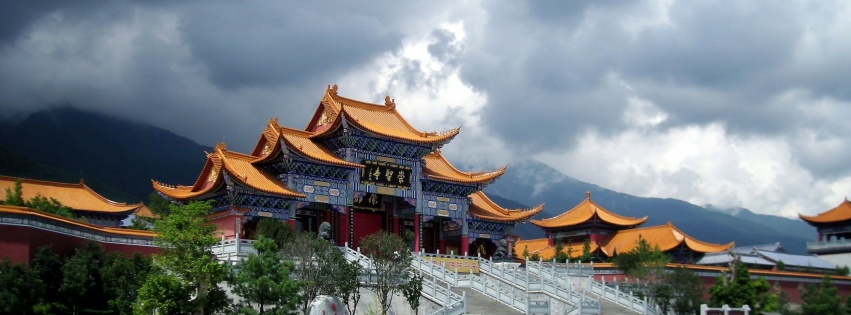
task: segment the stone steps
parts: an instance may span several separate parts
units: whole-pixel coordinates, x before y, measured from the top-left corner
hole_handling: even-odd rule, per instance
[[[524,314],[508,306],[494,300],[470,288],[456,287],[451,289],[455,293],[461,295],[462,293],[466,294],[467,312],[466,314],[473,315],[480,314],[485,315],[521,315]]]

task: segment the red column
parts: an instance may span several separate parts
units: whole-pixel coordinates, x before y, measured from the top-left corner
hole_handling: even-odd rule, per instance
[[[399,218],[394,216],[392,219],[393,228],[392,230],[394,234],[395,235],[399,236],[400,234],[399,226],[400,228],[399,219]]]
[[[444,254],[449,254],[446,249],[445,243],[445,239],[441,238],[440,237],[438,244],[440,252]]]
[[[822,233],[819,232],[818,235],[818,241],[821,242],[822,240]]]
[[[344,246],[349,240],[348,215],[348,211],[352,211],[346,206],[346,214],[337,213],[337,228],[336,226],[337,231],[336,235],[338,236],[338,246]]]
[[[331,217],[331,212],[334,210],[325,210],[323,216],[323,221],[325,222],[329,222],[330,225]],[[321,225],[321,222],[320,223]]]
[[[294,231],[296,231],[296,220],[292,219],[289,219],[288,222],[290,226],[293,230]]]
[[[469,253],[469,240],[468,236],[462,234],[461,238],[460,243],[461,241],[460,247],[460,251],[459,255],[468,255]]]
[[[420,215],[418,214],[414,214],[414,252],[419,252],[420,250],[420,219]]]

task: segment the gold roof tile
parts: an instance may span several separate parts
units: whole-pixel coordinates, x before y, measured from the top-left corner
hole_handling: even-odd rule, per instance
[[[373,104],[342,97],[337,94],[337,85],[328,88],[313,118],[306,129],[312,131],[319,131],[323,133],[335,129],[330,126],[337,126],[344,116],[349,123],[374,133],[396,139],[422,143],[439,143],[449,141],[460,132],[460,127],[441,132],[421,132],[410,125],[396,109],[395,101],[386,96],[384,105]]]
[[[624,253],[630,251],[636,247],[639,235],[644,239],[652,246],[657,246],[663,251],[667,251],[676,247],[683,243],[690,249],[694,251],[704,253],[725,251],[733,246],[733,242],[726,244],[714,244],[702,242],[687,235],[668,222],[664,225],[623,230],[617,232],[607,241],[602,250],[606,255],[611,256],[615,253]]]
[[[47,181],[27,179],[21,179],[22,193],[23,200],[29,200],[38,195],[47,198],[54,198],[63,205],[75,210],[112,213],[132,212],[144,205],[142,203],[130,204],[110,200],[102,196],[84,184],[82,180],[78,183],[63,183]],[[0,193],[8,189],[13,189],[18,178],[4,176],[0,176]]]
[[[543,209],[543,203],[533,208],[527,209],[508,210],[501,207],[491,200],[482,192],[479,191],[469,196],[471,203],[468,209],[468,214],[483,219],[495,221],[501,221],[505,222],[510,221],[520,221],[525,220],[538,213]]]
[[[155,237],[156,233],[152,231],[130,229],[122,228],[104,227],[56,215],[25,207],[0,205],[0,213],[7,213],[28,215],[40,217],[54,221],[61,222],[89,229],[115,234],[134,236]]]
[[[280,133],[281,135],[287,143],[289,148],[294,150],[309,158],[327,163],[341,166],[359,168],[363,168],[364,166],[360,164],[350,162],[339,158],[323,145],[316,142],[311,139],[315,134],[284,127],[280,127]]]
[[[621,226],[636,226],[642,224],[647,220],[646,216],[642,218],[636,218],[621,216],[613,213],[599,205],[590,199],[590,192],[586,192],[586,199],[570,210],[555,217],[539,220],[531,220],[530,222],[535,225],[544,228],[555,228],[566,227],[580,224],[592,219],[595,215],[601,220],[609,224]]]
[[[221,147],[217,152],[222,159],[224,167],[234,180],[241,182],[247,186],[263,192],[285,196],[292,197],[304,198],[304,195],[289,189],[284,183],[265,171],[262,170],[251,164],[255,157],[239,153],[228,151]]]
[[[524,241],[524,240],[519,241],[514,245],[513,252],[516,257],[523,260],[523,253],[525,249],[531,257],[532,254],[537,253],[542,260],[550,260],[556,255],[555,246],[548,245],[548,239],[544,238],[536,239]],[[569,255],[571,259],[575,259],[582,255],[582,250],[584,246],[584,242],[572,242],[574,243],[563,244],[563,251],[566,255],[568,253],[568,249],[572,249],[572,253]],[[599,245],[591,241],[589,249],[592,253],[598,249]]]
[[[810,216],[799,214],[799,217],[803,220],[811,224],[836,223],[844,221],[851,220],[851,201],[850,203],[847,198],[837,206],[827,211],[814,216]]]
[[[449,163],[442,155],[440,149],[423,157],[424,162],[423,169],[423,175],[429,178],[438,180],[462,183],[482,183],[494,180],[505,173],[506,168],[505,166],[497,170],[489,172],[462,172]]]

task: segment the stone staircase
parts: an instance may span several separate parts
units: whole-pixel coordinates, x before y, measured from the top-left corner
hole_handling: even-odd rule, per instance
[[[456,294],[460,295],[464,294],[466,296],[467,310],[466,314],[471,315],[521,315],[524,314],[508,306],[495,301],[492,299],[470,288],[460,287],[455,287],[451,289]]]

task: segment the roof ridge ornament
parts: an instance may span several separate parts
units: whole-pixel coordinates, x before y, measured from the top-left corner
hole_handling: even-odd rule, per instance
[[[391,109],[395,109],[396,104],[395,103],[395,99],[391,99],[389,96],[385,96],[385,106],[389,107]]]
[[[591,198],[591,193],[590,191],[586,191],[585,196],[586,194],[586,200],[590,200]]]
[[[337,96],[338,94],[338,86],[337,84],[333,84],[333,87],[332,85],[328,85],[328,88],[327,88],[331,95]]]

